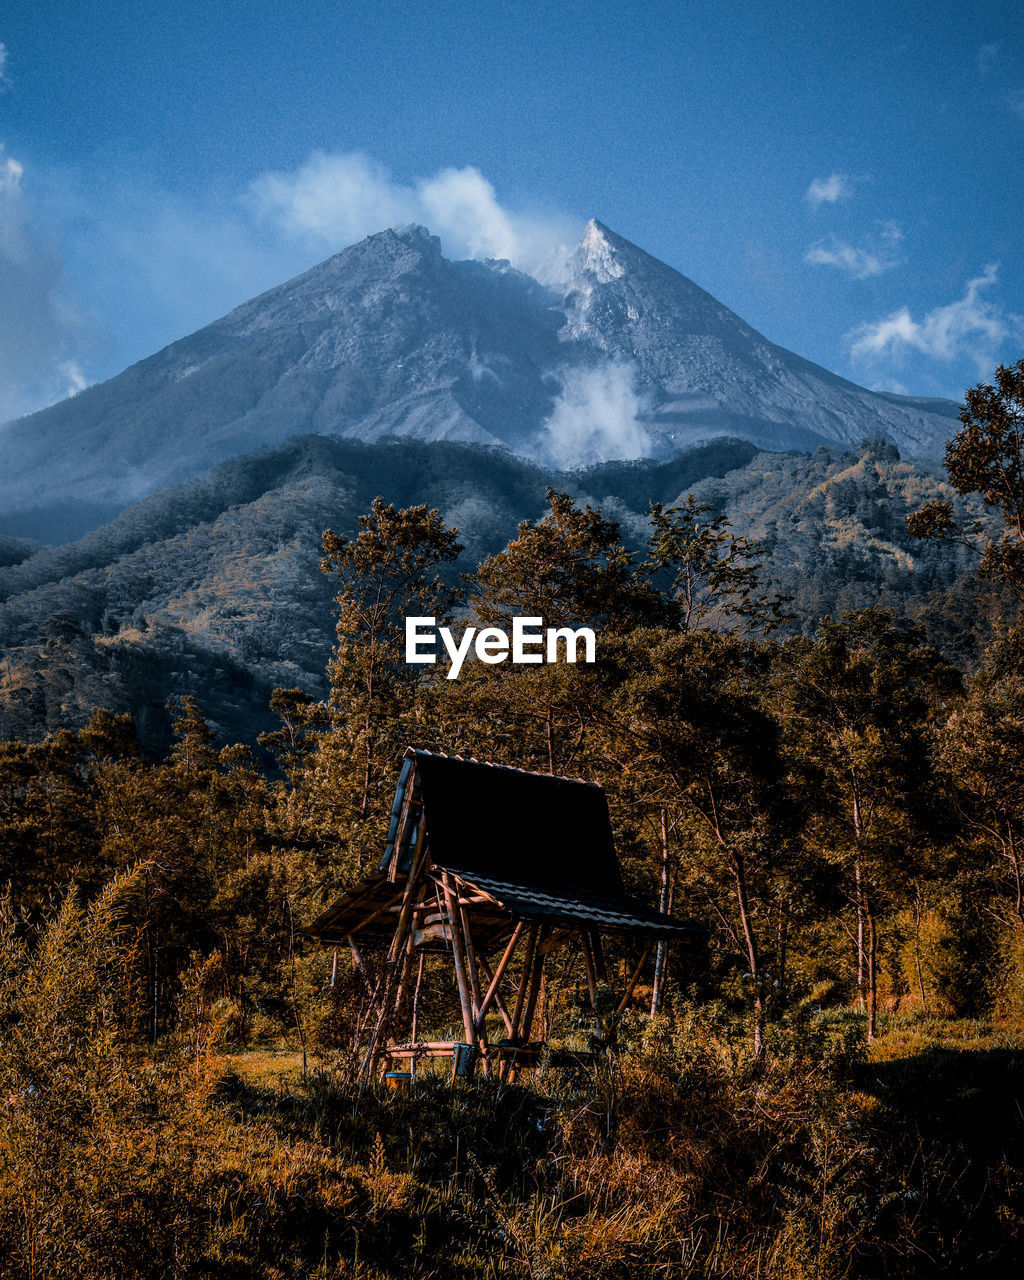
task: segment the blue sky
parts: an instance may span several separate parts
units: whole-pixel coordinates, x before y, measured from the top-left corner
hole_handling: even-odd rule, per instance
[[[0,420],[117,371],[359,238],[393,222],[422,221],[440,234],[449,255],[510,256],[526,269],[544,271],[554,245],[575,239],[587,217],[595,217],[696,281],[774,341],[865,385],[954,398],[1004,362],[1024,357],[1024,17],[1019,3],[932,0],[928,3],[678,2],[393,3],[208,1],[10,0],[0,19]]]

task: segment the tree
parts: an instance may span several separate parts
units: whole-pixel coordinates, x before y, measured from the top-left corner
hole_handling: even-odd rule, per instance
[[[954,781],[961,817],[967,830],[988,853],[987,877],[994,891],[988,908],[1002,921],[1024,931],[1024,667],[1020,633],[1012,631],[991,646],[981,669],[972,681],[963,705],[955,710],[946,723],[941,736],[940,760]]]
[[[979,521],[965,527],[958,523],[949,501],[934,501],[907,518],[908,530],[915,536],[926,538],[953,536],[977,544],[981,538],[982,556],[979,571],[983,577],[1007,587],[1024,602],[1024,359],[1013,365],[997,367],[995,385],[981,383],[968,391],[959,415],[962,426],[946,447],[945,464],[950,481],[960,495],[982,495],[986,506],[1000,509],[1004,526],[1001,537],[987,537]]]
[[[621,540],[618,522],[607,520],[599,510],[586,505],[581,509],[568,494],[547,489],[548,512],[540,521],[520,523],[517,537],[502,552],[488,558],[479,566],[472,598],[473,607],[484,624],[500,623],[513,613],[541,616],[549,627],[589,625],[599,632],[625,631],[634,626],[655,623],[664,618],[664,605],[636,569],[635,558]]]
[[[440,625],[448,621],[461,592],[442,578],[440,568],[455,561],[462,550],[455,529],[447,527],[437,511],[422,505],[400,510],[377,497],[370,512],[360,517],[360,531],[354,539],[324,531],[322,571],[338,575],[336,645],[328,667],[330,732],[320,738],[312,785],[329,808],[337,807],[361,824],[386,814],[386,794],[391,775],[377,777],[381,759],[391,761],[408,732],[422,667],[405,663],[405,617],[434,616]]]
[[[615,789],[627,786],[646,808],[685,825],[690,889],[704,893],[730,947],[744,962],[752,1008],[755,1052],[762,1051],[766,1001],[761,931],[766,906],[768,871],[780,845],[782,771],[776,726],[759,704],[757,659],[741,640],[708,632],[678,634],[667,630],[637,630],[619,644],[616,656],[619,672],[609,710],[613,728],[609,750]]]
[[[728,629],[738,634],[758,632],[766,636],[794,615],[784,612],[790,598],[763,593],[760,578],[767,552],[760,544],[733,533],[726,515],[712,516],[713,508],[688,494],[685,503],[667,508],[659,503],[651,503],[649,548],[647,567],[654,581],[674,603],[679,627],[685,631],[701,628]]]
[[[959,675],[925,642],[921,629],[880,609],[847,612],[838,622],[825,617],[813,642],[797,641],[788,646],[789,667],[782,672],[779,713],[809,779],[815,779],[823,794],[821,843],[839,861],[847,875],[847,896],[855,911],[857,986],[862,1007],[867,1012],[869,1038],[875,1034],[878,984],[877,962],[879,917],[886,900],[911,882],[909,864],[927,826],[927,807],[930,791],[929,720],[941,696],[958,691]]]
[[[460,679],[439,687],[448,749],[464,749],[551,772],[579,771],[602,703],[603,657],[609,637],[666,617],[664,604],[638,571],[635,556],[622,544],[618,525],[590,506],[579,507],[569,495],[548,488],[549,513],[536,522],[521,522],[516,539],[480,565],[470,596],[476,620],[487,626],[506,626],[511,615],[541,618],[544,627],[590,627],[596,634],[596,663],[474,664],[465,667]]]

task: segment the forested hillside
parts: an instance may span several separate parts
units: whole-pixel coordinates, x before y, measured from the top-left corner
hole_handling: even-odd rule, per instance
[[[810,633],[821,616],[877,604],[919,619],[942,651],[976,662],[994,616],[1008,604],[977,584],[969,549],[911,538],[905,516],[926,501],[952,496],[948,485],[880,440],[850,452],[765,454],[740,441],[718,441],[668,461],[608,464],[572,473],[545,472],[501,452],[456,445],[395,442],[370,446],[311,437],[216,467],[207,478],[155,494],[78,542],[50,549],[12,539],[0,551],[0,639],[7,656],[0,678],[0,736],[34,738],[59,727],[82,727],[96,705],[131,713],[145,745],[162,750],[170,739],[166,701],[183,693],[198,697],[222,741],[254,737],[271,726],[266,707],[273,687],[292,684],[320,697],[333,633],[330,586],[318,569],[322,529],[350,532],[377,495],[398,506],[428,502],[458,531],[464,550],[449,574],[467,573],[505,543],[520,521],[541,515],[547,484],[593,504],[620,522],[625,543],[640,556],[649,537],[650,502],[673,504],[689,494],[728,521],[733,533],[761,543],[767,554],[763,581],[793,602],[783,633]]]

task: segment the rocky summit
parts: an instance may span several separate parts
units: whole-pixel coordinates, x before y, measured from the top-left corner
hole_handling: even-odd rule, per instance
[[[821,444],[842,446],[882,434],[908,455],[936,455],[955,426],[953,403],[869,392],[771,343],[694,283],[595,221],[589,222],[558,286],[544,285],[499,260],[448,262],[431,232],[416,225],[373,235],[105,382],[0,429],[5,463],[0,481],[0,533],[61,542],[102,524],[148,492],[202,474],[210,465],[307,433],[371,442],[393,436],[494,446],[548,467],[573,468],[611,459],[666,458],[718,436],[744,439],[763,449],[812,450]]]

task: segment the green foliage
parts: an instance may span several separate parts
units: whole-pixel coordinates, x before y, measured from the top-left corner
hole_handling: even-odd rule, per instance
[[[980,575],[1007,588],[1024,601],[1024,359],[1011,366],[998,366],[994,384],[981,383],[968,390],[960,415],[962,426],[946,447],[945,465],[951,483],[960,495],[980,495],[987,507],[999,509],[1003,520],[1002,536],[986,536],[986,531],[978,520],[964,527],[955,518],[949,501],[933,501],[907,519],[911,534],[923,538],[958,537],[981,544]]]
[[[752,631],[767,635],[795,616],[784,612],[787,598],[763,595],[760,586],[766,553],[761,545],[731,532],[729,519],[723,514],[713,515],[713,507],[688,494],[684,503],[666,509],[661,503],[651,503],[648,566],[678,610],[678,625],[684,630],[727,627],[743,634]]]

